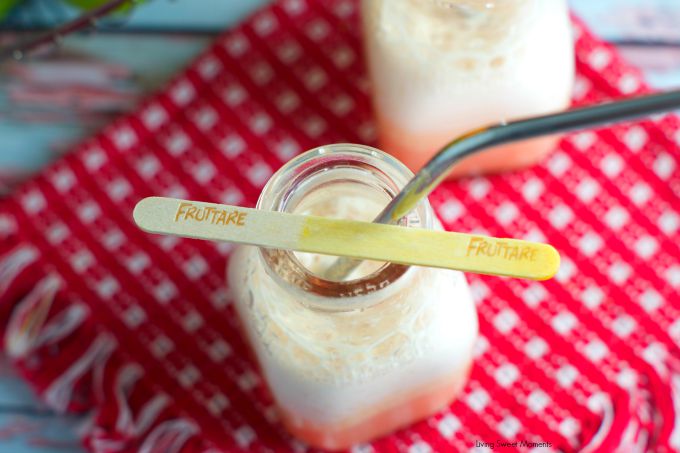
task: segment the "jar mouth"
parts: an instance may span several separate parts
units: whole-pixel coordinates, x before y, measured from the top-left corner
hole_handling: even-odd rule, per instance
[[[395,158],[379,150],[367,146],[350,144],[333,144],[313,149],[294,158],[273,175],[263,190],[257,204],[258,209],[282,212],[299,212],[308,200],[316,194],[327,194],[334,184],[356,189],[360,197],[373,197],[379,200],[379,211],[390,201],[413,176],[412,172]],[[304,265],[293,251],[260,248],[260,256],[268,273],[274,278],[294,287],[308,295],[320,296],[325,299],[319,308],[329,308],[327,298],[346,299],[340,305],[350,305],[348,298],[355,300],[387,287],[396,281],[408,271],[409,266],[385,262],[378,268],[365,275],[345,281],[328,280]],[[400,222],[402,226],[431,228],[433,220],[426,201]],[[360,220],[371,221],[372,217]]]

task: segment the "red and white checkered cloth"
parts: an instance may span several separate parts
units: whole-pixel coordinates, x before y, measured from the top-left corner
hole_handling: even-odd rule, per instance
[[[119,120],[27,184],[0,206],[0,309],[6,353],[52,408],[92,414],[83,442],[89,450],[99,452],[305,451],[305,446],[291,439],[279,425],[271,400],[236,328],[224,272],[230,249],[228,245],[148,235],[133,226],[131,211],[138,199],[154,194],[252,206],[270,174],[295,154],[318,145],[339,142],[372,143],[374,139],[364,67],[362,63],[356,1],[281,0],[223,36],[165,90],[147,101],[137,113]],[[680,448],[680,295],[680,168],[680,121],[670,114],[639,123],[570,135],[541,166],[513,174],[444,184],[430,198],[446,228],[546,241],[558,248],[564,260],[557,278],[543,283],[469,275],[480,314],[481,330],[472,377],[460,399],[443,412],[355,451],[463,451],[479,442],[514,441],[549,442],[557,451],[671,451]],[[576,21],[578,75],[573,99],[580,105],[646,90],[638,72],[622,61],[615,50],[596,39]]]

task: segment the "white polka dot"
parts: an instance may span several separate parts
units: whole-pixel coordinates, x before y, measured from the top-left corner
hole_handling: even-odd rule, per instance
[[[355,60],[355,55],[351,48],[347,47],[340,47],[332,52],[332,59],[334,63],[337,67],[342,69],[346,68],[352,64]]]
[[[250,46],[250,44],[247,38],[241,34],[236,34],[232,33],[226,40],[225,47],[228,53],[233,56],[236,57],[243,55],[247,51]]]
[[[269,165],[264,162],[258,162],[251,166],[246,172],[246,176],[251,183],[256,187],[260,187],[264,185],[272,174],[272,170]]]
[[[224,410],[230,406],[230,402],[228,398],[224,394],[220,393],[216,393],[210,397],[206,405],[208,409],[213,415],[217,416],[221,414]]]
[[[569,158],[567,154],[558,151],[553,153],[552,157],[548,160],[547,165],[549,170],[555,177],[560,178],[569,170],[572,165],[571,159]]]
[[[643,309],[648,312],[652,312],[656,310],[660,307],[663,302],[663,298],[659,293],[652,289],[648,289],[640,295],[638,300]]]
[[[559,282],[564,283],[570,280],[576,273],[576,266],[573,261],[569,258],[563,255],[561,258],[560,265],[558,271],[555,276],[555,279]]]
[[[142,120],[145,126],[150,130],[154,130],[161,126],[168,118],[167,112],[162,106],[157,104],[153,104],[146,109],[142,113]]]
[[[207,273],[209,269],[207,261],[203,257],[199,255],[195,255],[184,262],[182,266],[185,273],[189,279],[193,280],[197,280],[204,276]]]
[[[582,253],[588,257],[592,257],[601,249],[603,245],[603,241],[599,235],[593,231],[590,231],[586,233],[579,239],[578,244],[579,249]]]
[[[137,140],[137,136],[133,129],[129,127],[121,127],[114,131],[113,136],[113,141],[115,146],[121,150],[125,150],[129,149],[136,144]]]
[[[135,167],[137,171],[143,179],[150,179],[154,177],[161,169],[161,165],[158,159],[154,156],[150,154],[147,154],[140,159],[136,164]]]
[[[195,332],[203,326],[205,322],[202,316],[196,311],[193,310],[184,315],[183,319],[182,324],[185,330],[191,333]]]
[[[194,365],[188,365],[178,372],[177,377],[182,387],[187,388],[191,387],[199,380],[201,375],[199,371]]]
[[[528,180],[525,183],[522,187],[522,193],[524,197],[528,202],[533,203],[537,201],[543,193],[545,188],[543,182],[537,178],[533,177]]]
[[[657,342],[653,342],[646,347],[643,351],[642,356],[645,361],[654,366],[663,366],[664,361],[667,359],[668,353],[665,346],[662,344]]]
[[[490,401],[490,398],[488,394],[485,390],[480,388],[475,390],[470,393],[466,399],[467,404],[473,411],[478,413],[483,411]]]
[[[182,80],[177,83],[171,90],[170,95],[175,103],[181,106],[188,104],[195,96],[195,91],[192,84],[187,80]]]
[[[680,226],[680,216],[674,211],[669,209],[663,212],[658,219],[658,225],[661,230],[668,235],[673,235],[677,231]]]
[[[541,302],[545,300],[548,294],[543,285],[539,283],[531,283],[527,288],[523,290],[522,294],[522,298],[526,305],[532,308],[537,307]]]
[[[490,345],[486,337],[480,334],[474,343],[473,349],[473,353],[476,359],[480,357],[489,349]]]
[[[648,135],[642,127],[638,126],[633,126],[626,132],[624,136],[624,140],[627,146],[634,152],[638,152],[647,144],[648,140]]]
[[[652,257],[657,251],[659,246],[657,241],[654,237],[647,235],[641,237],[635,242],[634,247],[635,251],[637,255],[646,260]]]
[[[129,272],[130,272],[134,275],[138,275],[150,266],[151,261],[148,255],[141,251],[136,253],[130,257],[125,261],[125,265]]]
[[[626,389],[634,389],[637,384],[637,378],[638,380],[637,372],[629,368],[621,370],[618,374],[616,379],[619,386]]]
[[[541,412],[547,407],[550,401],[550,397],[543,391],[538,388],[530,393],[527,399],[527,405],[532,411],[536,413]]]
[[[235,187],[231,187],[220,194],[220,201],[225,204],[236,205],[240,204],[244,200],[244,196],[240,190]]]
[[[564,229],[567,225],[571,223],[574,218],[573,212],[567,205],[563,204],[559,204],[554,207],[548,214],[548,218],[550,222],[555,228],[560,229]]]
[[[673,288],[677,288],[680,287],[680,265],[674,265],[665,270],[664,277]]]
[[[275,145],[274,150],[276,154],[281,160],[286,162],[296,155],[301,151],[301,147],[297,143],[291,139],[284,139]]]
[[[601,70],[609,64],[611,60],[611,54],[609,50],[603,47],[597,47],[592,51],[588,57],[588,62],[593,68],[597,70]]]
[[[565,365],[558,369],[556,373],[556,377],[558,382],[561,387],[570,387],[576,379],[578,377],[579,373],[577,369],[570,365]]]
[[[534,337],[525,344],[524,352],[527,356],[532,359],[536,360],[544,356],[548,352],[549,348],[547,344],[542,338],[538,337]]]
[[[69,260],[75,272],[79,273],[83,273],[92,266],[95,262],[94,256],[87,250],[83,249],[77,252],[71,256]]]
[[[562,335],[566,335],[578,325],[578,321],[574,315],[570,312],[565,311],[559,313],[552,318],[551,323],[552,326],[555,331]]]
[[[507,415],[498,425],[498,432],[505,437],[509,439],[515,437],[521,428],[521,424],[519,420],[515,417],[511,415]]]
[[[506,308],[501,311],[494,317],[493,322],[496,329],[500,332],[505,334],[509,332],[518,324],[519,318],[515,312],[511,308]]]
[[[163,280],[153,288],[153,293],[157,301],[162,304],[166,304],[168,302],[177,295],[177,290],[175,286],[171,281],[167,280]]]
[[[43,210],[47,205],[46,200],[41,191],[34,189],[24,194],[21,198],[21,204],[24,209],[27,213],[34,214],[39,212]]]
[[[629,214],[623,207],[619,206],[614,206],[608,210],[604,217],[605,222],[609,225],[612,229],[617,230],[621,229],[629,220]]]
[[[106,153],[102,150],[98,148],[94,148],[86,151],[82,156],[83,163],[88,170],[92,172],[99,170],[108,160]]]
[[[454,199],[450,199],[439,206],[438,212],[444,222],[449,223],[456,221],[459,218],[465,213],[465,209],[463,205],[458,201]]]
[[[624,74],[619,80],[617,84],[622,93],[627,94],[631,94],[635,92],[640,86],[640,82],[637,77],[633,74]]]
[[[84,224],[88,224],[93,222],[98,219],[101,215],[101,208],[96,202],[92,201],[88,201],[81,205],[77,208],[78,216]]]
[[[519,211],[517,207],[513,202],[509,201],[505,201],[496,209],[494,214],[496,219],[501,225],[506,226],[513,222],[519,214]]]
[[[136,328],[144,322],[145,322],[147,318],[146,314],[142,308],[137,305],[133,305],[126,310],[125,311],[122,316],[124,322],[126,326],[133,329]]]
[[[213,57],[206,57],[199,65],[198,70],[202,77],[207,80],[212,80],[219,72],[222,66],[220,62],[217,58]]]
[[[624,166],[624,161],[619,155],[614,153],[610,153],[605,156],[600,163],[600,167],[604,174],[611,178],[615,177],[623,170]]]
[[[632,268],[626,263],[622,261],[618,261],[611,264],[608,270],[608,275],[611,280],[618,285],[625,283],[632,274]]]
[[[489,193],[491,186],[489,182],[486,178],[480,177],[476,177],[469,183],[468,190],[470,194],[475,200],[479,200],[485,197]]]
[[[600,361],[607,355],[609,351],[606,345],[602,341],[598,340],[591,340],[584,348],[584,353],[591,361],[596,362]]]
[[[653,164],[653,168],[654,172],[658,175],[660,179],[665,180],[669,179],[675,171],[676,167],[676,163],[674,158],[669,154],[665,152],[660,152],[656,158]]]
[[[179,131],[175,131],[167,140],[166,145],[168,153],[172,155],[177,157],[184,153],[189,149],[190,143],[189,139],[183,132]]]
[[[259,384],[260,380],[256,374],[251,371],[246,371],[239,376],[237,382],[240,389],[247,392],[255,388]]]
[[[639,182],[630,188],[629,195],[632,201],[638,206],[645,204],[652,196],[652,192],[650,188],[645,182]]]
[[[237,135],[228,135],[222,139],[219,143],[219,147],[223,155],[231,159],[237,157],[244,151],[246,147],[245,143],[241,137]]]
[[[461,421],[453,414],[446,414],[437,424],[437,428],[439,432],[444,438],[448,439],[452,439],[456,433],[461,429],[462,425]]]
[[[174,345],[170,339],[163,335],[158,335],[151,344],[151,350],[153,355],[158,358],[162,358],[166,356],[170,352],[174,349]]]
[[[585,151],[589,149],[596,141],[597,137],[595,133],[588,131],[583,132],[572,134],[571,141],[575,147],[581,151]]]
[[[497,382],[501,387],[506,388],[510,387],[519,377],[519,372],[518,368],[514,365],[510,363],[506,363],[498,367],[494,373],[494,377]]]
[[[245,100],[247,96],[246,92],[242,86],[236,84],[232,84],[223,90],[221,94],[223,101],[228,105],[233,107],[238,105]]]
[[[303,128],[307,135],[314,138],[318,137],[327,130],[327,124],[321,117],[317,116],[312,116],[303,124]]]
[[[132,193],[132,188],[129,182],[121,177],[114,180],[107,185],[106,190],[108,195],[115,201],[120,201]]]
[[[206,131],[213,127],[216,123],[218,118],[217,114],[213,108],[207,107],[203,107],[198,111],[194,114],[192,118],[200,130]]]
[[[295,60],[299,59],[303,52],[300,46],[296,42],[289,41],[279,47],[277,51],[277,54],[282,61],[287,64],[292,64]]]
[[[232,349],[229,344],[221,340],[216,340],[209,346],[208,353],[213,361],[220,362],[232,354]]]
[[[617,336],[624,338],[629,336],[634,330],[636,326],[635,320],[631,317],[627,315],[621,315],[615,319],[612,324],[612,327]]]
[[[254,20],[253,25],[258,35],[265,36],[269,34],[275,30],[277,26],[278,22],[275,16],[268,12],[266,12],[261,14]]]
[[[424,441],[420,441],[413,444],[409,447],[408,452],[409,453],[430,453],[433,451],[430,445]]]
[[[108,276],[96,283],[96,292],[102,299],[107,300],[111,298],[115,294],[119,291],[120,287],[119,283],[113,276]]]
[[[559,425],[558,429],[561,434],[566,437],[571,437],[575,436],[578,432],[580,428],[580,424],[576,419],[569,417],[562,421]]]
[[[196,181],[202,184],[207,184],[214,178],[217,173],[217,169],[211,161],[207,160],[203,160],[193,167],[192,175]]]
[[[585,203],[589,203],[597,197],[600,191],[600,185],[594,179],[590,178],[584,178],[576,187],[575,192],[579,199]]]
[[[668,331],[669,334],[676,342],[680,342],[680,318],[678,318],[669,326]]]
[[[254,115],[250,120],[249,125],[252,131],[259,135],[267,133],[271,128],[273,124],[271,117],[265,113],[261,112]]]

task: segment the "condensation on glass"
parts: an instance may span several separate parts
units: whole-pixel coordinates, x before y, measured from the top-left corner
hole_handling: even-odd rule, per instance
[[[450,403],[465,384],[472,361],[472,347],[478,332],[476,312],[465,278],[460,272],[366,261],[345,281],[328,281],[319,276],[336,259],[332,257],[241,246],[231,257],[228,278],[242,326],[277,405],[283,422],[290,432],[312,446],[330,449],[340,449],[375,438],[427,416]],[[411,177],[412,173],[392,157],[370,147],[340,144],[314,149],[291,161],[275,174],[264,189],[258,202],[258,209],[369,221],[378,213]],[[424,202],[401,223],[414,228],[441,228],[428,202]]]

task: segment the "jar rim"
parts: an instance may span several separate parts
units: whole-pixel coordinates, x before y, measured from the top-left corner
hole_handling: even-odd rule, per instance
[[[257,209],[290,212],[291,206],[289,202],[296,189],[320,174],[339,168],[358,168],[382,188],[392,199],[413,176],[413,173],[403,164],[395,158],[375,148],[363,145],[340,143],[318,147],[301,154],[290,161],[275,173],[264,187],[257,203]],[[372,304],[365,298],[391,285],[408,272],[409,266],[392,263],[386,263],[370,274],[353,280],[341,281],[328,280],[310,271],[299,261],[291,251],[259,248],[259,255],[268,274],[278,281],[304,293],[306,299],[319,299],[316,308],[327,309],[354,309],[363,304]],[[407,226],[432,228],[433,218],[428,202],[424,200],[402,223]],[[334,299],[335,303],[329,303],[329,299]]]

